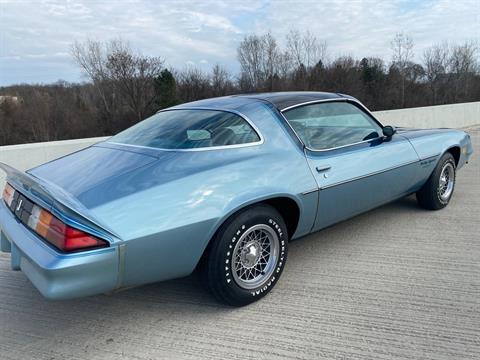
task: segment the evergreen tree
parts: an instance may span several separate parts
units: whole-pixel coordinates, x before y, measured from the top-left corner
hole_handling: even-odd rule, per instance
[[[168,69],[164,69],[154,80],[155,91],[156,95],[156,103],[160,109],[170,107],[178,103],[176,93],[176,81],[172,73]]]

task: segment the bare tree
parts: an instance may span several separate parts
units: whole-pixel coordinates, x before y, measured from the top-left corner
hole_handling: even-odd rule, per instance
[[[89,39],[83,43],[75,41],[71,48],[71,54],[74,59],[93,83],[94,87],[97,92],[103,106],[103,110],[110,119],[112,116],[113,100],[111,86],[108,76],[106,66],[105,67],[107,57],[104,45],[98,41],[94,41]]]
[[[327,50],[327,45],[326,41],[319,41],[314,34],[309,31],[301,32],[292,28],[286,37],[287,43],[287,53],[289,54],[293,64],[294,70],[293,78],[294,86],[304,90],[309,89],[312,83],[318,82],[318,79],[316,80],[312,78],[313,74],[319,74],[318,65],[323,66],[326,64]]]
[[[423,54],[423,59],[426,79],[428,83],[432,96],[432,102],[435,103],[437,102],[437,94],[440,83],[445,77],[445,75],[448,69],[450,59],[449,58],[449,47],[447,43],[433,45],[426,49]]]
[[[276,77],[279,63],[280,54],[281,54],[276,41],[274,37],[269,33],[262,36],[261,41],[262,47],[261,45],[262,54],[260,58],[261,62],[264,86],[266,86],[268,90],[272,91],[274,86],[274,78]]]
[[[298,30],[292,29],[287,35],[287,49],[294,60],[297,67],[299,67],[303,64],[307,69],[312,67],[320,61],[325,63],[327,51],[327,45],[326,41],[320,41],[309,31],[302,33]]]
[[[17,104],[7,99],[0,101],[0,145],[5,145],[11,143],[14,136],[13,134],[18,134],[18,130],[16,133],[14,129],[19,127],[19,123],[15,124],[15,115],[17,108]]]
[[[249,88],[248,90],[258,89],[261,87],[262,75],[262,66],[263,46],[261,37],[257,35],[249,35],[242,40],[237,50],[237,55],[241,68],[241,74],[247,87]]]
[[[104,43],[88,40],[83,43],[75,42],[71,49],[72,56],[90,78],[102,100],[105,111],[110,119],[113,118],[114,112],[119,107],[118,98],[122,99],[121,103],[125,105],[135,114],[136,118],[140,120],[150,113],[156,98],[155,93],[154,78],[159,75],[163,67],[163,59],[156,57],[147,57],[134,52],[127,43],[121,40],[114,40]]]
[[[392,64],[399,72],[401,76],[401,103],[403,108],[405,105],[405,90],[406,80],[408,69],[412,61],[413,55],[413,48],[414,44],[413,39],[409,36],[403,33],[397,33],[391,43],[391,47],[393,54]]]
[[[476,42],[465,42],[465,44],[453,46],[450,59],[450,70],[455,78],[455,100],[456,102],[459,96],[469,99],[470,81],[474,74],[478,72],[479,68],[478,61],[476,57],[478,49]]]
[[[223,66],[217,64],[213,66],[211,78],[212,92],[212,96],[221,96],[226,95],[232,92],[234,86],[232,82],[231,77],[229,73]]]
[[[195,67],[190,66],[182,71],[176,73],[177,83],[178,98],[184,102],[188,102],[209,97],[211,93],[211,86],[209,77],[201,70]]]
[[[292,57],[288,51],[284,51],[278,54],[277,62],[277,66],[278,78],[279,84],[276,84],[276,88],[283,90],[288,90],[289,84],[289,79],[291,74],[292,68]]]
[[[238,48],[238,57],[241,67],[241,78],[243,82],[247,86],[247,90],[273,90],[275,79],[279,77],[280,67],[284,67],[286,58],[279,47],[275,39],[269,32],[261,36],[255,35],[251,35],[244,38]]]
[[[362,87],[361,78],[361,72],[358,70],[359,66],[359,62],[355,60],[352,56],[340,56],[331,64],[331,68],[326,79],[328,80],[327,85],[332,91],[350,94],[356,94],[360,92]]]
[[[124,99],[126,104],[135,114],[139,121],[152,111],[152,106],[156,99],[154,78],[160,74],[163,68],[163,59],[156,57],[146,57],[135,53],[124,43],[120,41],[110,42],[106,65],[108,70],[108,74]]]

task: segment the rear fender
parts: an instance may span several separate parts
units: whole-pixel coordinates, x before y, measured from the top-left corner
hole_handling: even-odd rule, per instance
[[[203,244],[203,250],[196,263],[198,263],[212,240],[223,224],[231,217],[243,210],[251,206],[276,198],[289,198],[295,202],[299,210],[299,219],[297,229],[293,235],[292,239],[308,234],[313,225],[318,197],[317,199],[318,194],[315,192],[307,195],[305,199],[301,199],[298,197],[285,192],[272,192],[267,195],[260,196],[251,194],[253,196],[240,199],[236,198],[231,201],[225,209],[228,209],[222,217],[218,218],[210,233],[206,236],[207,242]],[[313,217],[309,219],[305,217],[305,213],[311,213]]]

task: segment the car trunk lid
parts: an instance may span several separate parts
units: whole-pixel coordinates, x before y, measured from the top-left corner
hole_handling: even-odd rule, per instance
[[[39,179],[55,185],[72,196],[78,198],[83,193],[110,179],[121,176],[134,170],[147,165],[157,160],[157,157],[149,154],[97,146],[92,146],[88,148],[39,166],[28,171],[28,173]]]
[[[92,212],[81,199],[81,194],[113,178],[121,176],[141,167],[145,166],[157,160],[155,156],[146,154],[101,147],[93,146],[39,166],[26,172],[22,172],[8,165],[0,163],[0,168],[7,172],[7,181],[21,194],[40,206],[60,217],[69,224],[76,223],[87,228],[97,235],[110,240],[119,236],[97,217],[93,216]]]

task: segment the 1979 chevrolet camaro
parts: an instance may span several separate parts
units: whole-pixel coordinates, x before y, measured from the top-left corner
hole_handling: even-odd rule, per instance
[[[51,299],[64,299],[103,293],[148,283],[186,276],[197,269],[203,280],[217,298],[232,305],[245,305],[265,296],[279,280],[286,263],[289,240],[306,235],[373,208],[414,193],[423,208],[437,210],[447,205],[454,191],[456,171],[468,162],[473,150],[469,136],[464,131],[445,129],[421,130],[384,126],[356,99],[342,94],[314,92],[287,92],[243,95],[203,100],[166,109],[103,142],[32,169],[24,173],[4,164],[0,166],[8,175],[0,207],[1,251],[11,252],[11,269],[22,270],[44,296]]]

